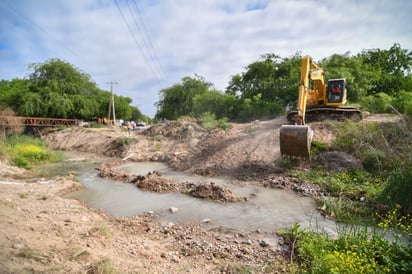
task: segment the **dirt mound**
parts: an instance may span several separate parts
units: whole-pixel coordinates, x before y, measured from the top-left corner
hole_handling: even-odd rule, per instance
[[[68,128],[43,136],[50,148],[58,150],[71,150],[83,152],[93,153],[110,157],[123,157],[128,149],[128,142],[123,139],[125,135],[121,133],[120,129],[101,128],[97,129],[87,128],[82,128]]]
[[[191,120],[180,120],[178,121],[171,121],[164,123],[154,125],[145,131],[144,134],[148,136],[162,136],[172,138],[178,140],[183,140],[189,138],[194,138],[199,137],[207,131],[204,129],[195,122]]]
[[[245,200],[245,198],[238,197],[232,193],[229,189],[213,184],[215,183],[205,184],[197,184],[189,182],[177,182],[177,181],[165,178],[158,172],[150,172],[146,175],[136,175],[128,173],[118,169],[113,168],[107,165],[96,168],[99,170],[99,176],[103,178],[110,178],[110,179],[126,183],[130,183],[135,185],[140,189],[145,191],[160,192],[178,192],[198,198],[207,199],[227,203]]]
[[[226,203],[231,202],[235,202],[243,200],[246,200],[246,198],[241,198],[236,196],[228,189],[221,186],[215,184],[212,182],[208,184],[200,184],[186,183],[185,186],[188,194],[194,197],[211,200],[218,201]]]

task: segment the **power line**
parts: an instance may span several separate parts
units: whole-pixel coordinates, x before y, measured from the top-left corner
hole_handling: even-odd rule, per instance
[[[156,78],[162,82],[162,80],[164,81],[161,76],[161,74],[159,78],[158,72],[154,68],[152,64],[148,59],[148,58],[142,49],[132,29],[126,19],[121,9],[119,4],[118,4],[117,0],[114,0],[115,3],[123,20],[125,23],[129,31],[144,59],[150,68],[152,72],[156,77]]]
[[[139,24],[137,21],[135,16],[133,15],[134,20],[135,18],[135,22],[140,34],[146,45],[152,52],[154,60],[163,77],[166,78],[165,74],[164,73],[155,49],[151,41],[149,33],[145,25],[144,20],[141,14],[137,3],[136,0],[131,0],[134,5],[135,10],[138,15],[140,19],[140,22],[143,30],[143,34],[142,32]],[[147,37],[147,43],[145,38],[145,37]]]

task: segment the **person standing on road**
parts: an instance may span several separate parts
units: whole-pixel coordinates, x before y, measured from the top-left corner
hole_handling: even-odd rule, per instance
[[[127,126],[128,132],[129,136],[131,133],[132,126],[129,122]]]

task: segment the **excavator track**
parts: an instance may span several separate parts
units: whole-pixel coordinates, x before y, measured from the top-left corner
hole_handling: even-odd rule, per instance
[[[318,122],[328,120],[340,121],[349,120],[354,121],[358,121],[362,120],[362,112],[354,107],[346,106],[348,107],[341,107],[337,108],[329,107],[320,107],[308,108],[306,109],[305,120],[307,122]],[[287,119],[290,124],[295,124],[298,118],[298,111],[292,111],[287,114]]]

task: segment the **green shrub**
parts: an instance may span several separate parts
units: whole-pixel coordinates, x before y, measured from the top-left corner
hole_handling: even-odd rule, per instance
[[[360,224],[348,226],[342,226],[338,231],[338,235],[336,239],[331,239],[328,235],[308,230],[301,230],[298,232],[283,233],[282,236],[297,240],[295,253],[293,249],[290,253],[295,254],[303,273],[411,273],[412,269],[412,247],[410,242],[406,243],[404,240],[411,236],[412,220],[409,218],[402,219],[403,227],[397,226],[404,232],[408,232],[407,236],[397,240],[388,240],[384,237],[394,231],[389,228],[393,227],[393,223],[399,223],[399,219],[395,216],[398,212],[394,211],[385,216],[378,228],[369,228]],[[290,230],[293,231],[295,226]],[[299,237],[292,236],[299,235]]]
[[[385,186],[378,198],[379,202],[388,206],[388,208],[393,208],[397,205],[400,205],[403,214],[412,214],[412,164],[409,164],[397,169],[393,171],[387,179]]]
[[[332,145],[331,149],[343,151],[347,152],[353,155],[361,161],[365,169],[370,172],[383,174],[396,168],[399,164],[410,157],[410,143],[412,139],[412,134],[408,128],[407,120],[400,123],[353,123],[345,122],[340,125],[338,136]]]
[[[23,157],[27,159],[28,161],[33,162],[38,162],[46,160],[50,157],[48,151],[44,148],[37,145],[31,144],[18,144],[13,147],[12,151],[14,155]]]
[[[63,155],[61,152],[52,152],[47,149],[45,144],[42,139],[33,137],[28,135],[12,135],[3,140],[0,141],[0,152],[5,155],[1,158],[11,159],[13,163],[17,166],[29,169],[31,168],[31,164],[35,164],[47,161],[58,161],[62,159]]]
[[[395,96],[392,100],[392,104],[395,109],[399,112],[407,115],[412,116],[412,92],[407,92],[402,90],[397,93],[396,98]]]
[[[214,113],[206,112],[207,113],[203,113],[198,120],[201,126],[208,131],[218,127],[223,129],[227,129],[228,127],[228,119],[225,117],[218,120],[216,120],[216,117]]]
[[[25,157],[17,155],[18,156],[15,156],[12,160],[15,165],[19,167],[29,169],[30,167],[29,162]]]
[[[137,141],[133,138],[125,137],[121,137],[116,140],[117,144],[122,146],[129,145]]]
[[[392,111],[391,105],[392,101],[392,97],[389,95],[385,93],[381,92],[374,95],[370,95],[365,97],[361,100],[361,104],[362,108],[371,112],[378,113],[387,113]]]
[[[326,151],[329,149],[329,145],[327,143],[316,141],[312,141],[311,145],[311,149],[310,153],[311,158],[312,158],[321,152]]]

